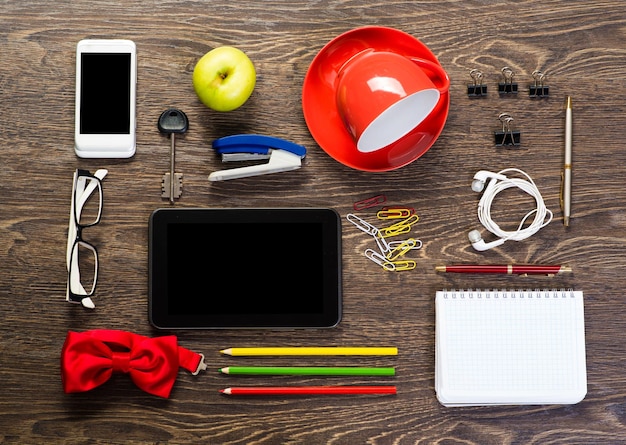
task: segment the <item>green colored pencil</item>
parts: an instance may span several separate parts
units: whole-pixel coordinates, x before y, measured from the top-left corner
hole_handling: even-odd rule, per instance
[[[254,366],[248,367],[242,367],[232,366],[219,369],[220,373],[232,375],[312,375],[335,376],[391,376],[395,375],[395,368],[375,367],[377,368],[369,367],[258,367]]]

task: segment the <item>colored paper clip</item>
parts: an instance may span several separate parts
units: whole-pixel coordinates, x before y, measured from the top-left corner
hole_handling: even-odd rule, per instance
[[[408,238],[408,239],[402,242],[389,252],[386,257],[389,261],[393,261],[400,257],[404,255],[410,250],[414,248],[417,244],[416,240],[412,238]]]
[[[218,181],[248,177],[299,169],[306,154],[306,147],[282,139],[269,136],[250,134],[240,134],[217,139],[213,141],[212,146],[217,153],[222,155],[222,162],[231,161],[269,159],[267,163],[263,164],[216,171],[209,175],[209,181]]]
[[[395,261],[391,263],[394,267],[393,271],[403,271],[415,269],[417,265],[415,261],[411,260],[403,260],[399,261]]]
[[[414,214],[414,209],[404,208],[395,208],[389,207],[384,209],[377,212],[377,219],[392,219],[407,218]]]
[[[399,224],[382,229],[383,235],[383,236],[387,237],[396,236],[408,233],[412,230],[410,225]]]
[[[365,249],[365,256],[375,263],[382,267],[385,271],[393,271],[397,268],[392,262],[388,261],[385,257],[371,249]]]
[[[405,241],[391,241],[386,244],[388,245],[390,249],[394,249],[395,248],[404,242]],[[415,239],[416,245],[409,250],[419,250],[422,246],[423,244],[421,240],[417,239]]]
[[[358,201],[353,204],[353,207],[356,211],[374,207],[385,202],[386,202],[386,196],[382,194],[373,197]]]
[[[419,221],[418,215],[414,214],[409,217],[405,219],[380,230],[385,237],[400,235],[410,232],[412,225]]]
[[[374,236],[379,232],[378,228],[370,224],[366,221],[359,217],[351,213],[346,215],[346,219],[353,224],[359,229],[364,232]]]

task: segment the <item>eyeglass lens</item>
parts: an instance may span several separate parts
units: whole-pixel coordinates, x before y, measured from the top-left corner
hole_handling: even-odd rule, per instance
[[[77,240],[74,246],[72,254],[72,260],[73,266],[70,272],[70,289],[73,294],[80,295],[90,295],[94,293],[97,278],[98,264],[97,253],[93,246],[83,241]]]
[[[84,227],[90,226],[98,223],[101,216],[102,206],[102,192],[100,182],[94,177],[78,176],[75,197],[74,210],[75,208],[75,220],[79,226]]]

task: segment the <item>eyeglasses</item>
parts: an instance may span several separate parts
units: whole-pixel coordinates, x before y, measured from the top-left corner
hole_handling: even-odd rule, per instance
[[[96,248],[81,237],[83,229],[94,226],[100,222],[103,204],[102,181],[108,172],[104,169],[98,170],[92,175],[89,171],[78,169],[74,173],[68,235],[67,254],[68,281],[66,297],[67,302],[80,303],[85,307],[92,309],[96,307],[90,297],[94,295],[98,273],[98,256]]]

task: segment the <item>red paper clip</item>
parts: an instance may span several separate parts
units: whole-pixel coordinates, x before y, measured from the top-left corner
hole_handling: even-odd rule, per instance
[[[367,199],[356,202],[353,205],[354,210],[356,211],[374,207],[385,202],[386,202],[386,196],[381,194]]]

